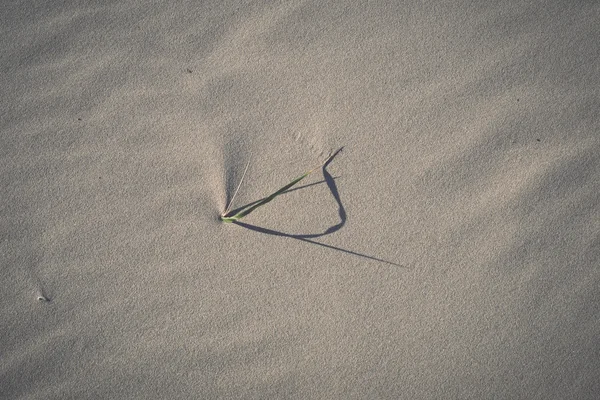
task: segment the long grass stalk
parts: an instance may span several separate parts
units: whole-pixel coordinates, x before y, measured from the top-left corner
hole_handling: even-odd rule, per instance
[[[328,158],[316,167],[303,174],[268,196],[260,200],[248,204],[239,209],[235,215],[228,215],[233,199],[237,193],[237,191],[241,185],[241,181],[230,203],[224,212],[220,216],[221,221],[231,223],[239,220],[249,214],[256,209],[268,203],[289,189],[308,176],[328,163],[339,151],[339,150],[334,153],[329,155]],[[245,171],[242,179],[245,175]],[[247,172],[248,165],[246,169]]]

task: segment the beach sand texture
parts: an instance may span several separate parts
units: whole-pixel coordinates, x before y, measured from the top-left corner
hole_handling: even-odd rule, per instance
[[[2,1],[0,18],[0,399],[596,399],[600,390],[600,5],[598,1],[180,1],[66,1],[50,2]],[[249,162],[234,208],[266,196],[344,147],[329,165],[233,225],[218,220]]]

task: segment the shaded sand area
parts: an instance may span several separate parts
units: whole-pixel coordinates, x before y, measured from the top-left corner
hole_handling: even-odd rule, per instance
[[[154,2],[134,1],[2,1],[0,14],[0,399],[594,399],[600,391],[600,5],[597,1],[210,1]],[[217,220],[250,162],[235,208],[268,195],[344,146],[330,164],[235,225]]]

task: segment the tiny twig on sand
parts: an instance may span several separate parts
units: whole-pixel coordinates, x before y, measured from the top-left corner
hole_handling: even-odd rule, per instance
[[[232,204],[241,186],[249,166],[250,162],[251,161],[248,161],[241,179],[234,193],[227,206],[225,210],[221,215],[222,216],[226,215],[230,210]]]

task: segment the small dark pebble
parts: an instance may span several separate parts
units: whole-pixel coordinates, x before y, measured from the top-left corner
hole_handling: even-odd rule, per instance
[[[192,70],[188,68],[188,69],[185,70],[189,73],[192,73]]]
[[[542,140],[538,138],[539,139],[535,139],[539,142]]]

